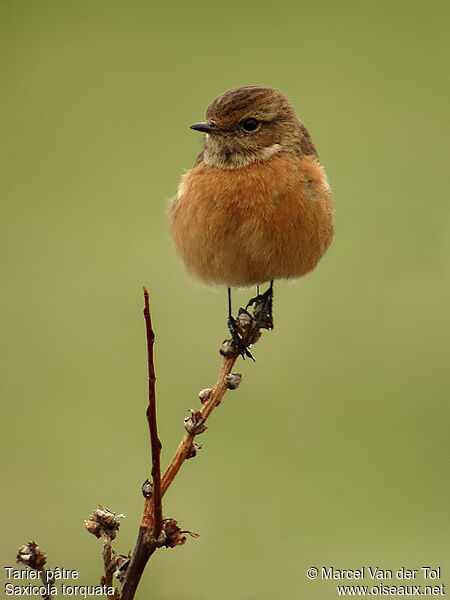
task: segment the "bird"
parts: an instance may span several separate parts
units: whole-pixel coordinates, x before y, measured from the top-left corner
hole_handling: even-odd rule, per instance
[[[273,88],[256,86],[244,86],[227,91],[213,100],[206,112],[206,120],[189,126],[194,130],[205,134],[204,146],[193,167],[182,177],[177,194],[169,205],[169,228],[176,248],[188,271],[205,284],[226,286],[228,293],[228,325],[235,345],[244,358],[252,356],[237,330],[231,307],[231,289],[257,286],[258,294],[248,304],[264,300],[269,319],[264,326],[273,328],[272,313],[273,281],[300,278],[314,269],[330,245],[334,235],[334,210],[332,196],[325,172],[307,128],[296,116],[293,106],[283,94]],[[259,295],[259,286],[270,282],[268,290]]]

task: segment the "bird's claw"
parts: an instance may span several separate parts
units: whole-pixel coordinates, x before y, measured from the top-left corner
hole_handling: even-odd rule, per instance
[[[272,307],[273,299],[273,289],[271,285],[264,293],[250,299],[246,306],[246,309],[254,305],[253,311],[253,315],[256,320],[258,330],[259,328],[270,330],[274,328],[273,321]]]
[[[253,360],[255,360],[241,336],[239,334],[237,328],[236,320],[231,316],[229,316],[228,321],[228,328],[232,336],[231,340],[233,345],[239,353],[243,358],[247,357]]]

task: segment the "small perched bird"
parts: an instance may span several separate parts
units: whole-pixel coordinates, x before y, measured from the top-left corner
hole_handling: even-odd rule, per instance
[[[334,215],[332,199],[325,172],[319,161],[315,147],[305,126],[297,119],[293,108],[287,98],[274,89],[255,86],[247,86],[228,91],[214,100],[206,111],[206,121],[192,125],[192,129],[206,134],[204,148],[193,167],[182,179],[177,194],[170,205],[170,230],[177,249],[189,271],[204,283],[224,285],[228,288],[230,330],[239,347],[239,341],[231,311],[230,287],[246,287],[271,282],[266,293],[256,298],[267,298],[271,310],[273,280],[298,278],[313,270],[331,243],[334,232]]]

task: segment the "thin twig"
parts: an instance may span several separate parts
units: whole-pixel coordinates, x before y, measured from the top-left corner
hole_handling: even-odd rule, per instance
[[[53,587],[55,580],[52,578],[47,581],[46,570],[39,570],[39,574],[42,582],[45,589],[46,590],[41,593],[43,600],[53,600],[53,596],[47,591]]]
[[[202,424],[204,424],[212,412],[220,403],[225,393],[229,388],[227,384],[227,376],[231,374],[232,369],[239,355],[236,351],[224,357],[216,384],[210,391],[200,411]],[[194,440],[198,433],[194,432],[186,431],[171,462],[163,475],[161,485],[161,492],[163,496],[173,481],[185,460],[191,456]],[[244,327],[243,340],[245,344],[258,341],[260,335],[261,319],[265,315],[260,313],[255,313]],[[272,323],[269,328],[273,327]]]
[[[200,410],[192,411],[190,422],[170,464],[161,478],[160,473],[160,459],[161,443],[158,438],[156,424],[155,377],[153,358],[154,335],[151,323],[148,291],[144,288],[145,307],[144,311],[147,334],[149,385],[149,404],[147,410],[147,418],[150,430],[152,449],[153,494],[147,497],[136,543],[123,583],[120,600],[133,600],[137,588],[148,560],[158,547],[165,546],[172,547],[167,538],[169,533],[162,520],[161,505],[163,497],[186,459],[195,454],[194,438],[205,430],[204,424],[216,406],[218,406],[229,386],[227,379],[239,355],[238,349],[230,342],[224,342],[224,356],[216,384],[202,400],[203,404]],[[253,317],[246,310],[247,320],[241,325],[244,331],[243,340],[246,345],[256,342],[260,337],[261,319],[257,318],[255,310]],[[160,536],[164,526],[164,536]],[[161,519],[159,524],[156,519]]]
[[[215,408],[221,401],[227,389],[226,378],[230,373],[237,359],[237,354],[223,359],[217,382],[210,392],[200,411],[204,423]],[[180,469],[183,463],[190,455],[194,440],[197,434],[195,433],[186,432],[183,437],[171,462],[163,475],[161,483],[161,493],[164,495]]]
[[[115,563],[113,559],[112,540],[110,536],[105,536],[103,540],[103,550],[102,554],[104,563],[105,574],[102,580],[102,584],[108,588],[113,587],[113,576],[115,569]],[[106,595],[108,599],[112,599],[116,598],[116,593]]]
[[[153,349],[155,336],[152,326],[149,303],[149,293],[144,286],[144,313],[147,341],[149,399],[146,414],[150,434],[152,463],[152,494],[146,498],[144,509],[135,548],[123,582],[121,593],[121,600],[132,600],[134,596],[145,567],[150,557],[161,544],[160,538],[162,530],[162,504],[160,458],[161,449],[162,445],[157,432],[155,384],[156,380]]]
[[[148,364],[149,400],[146,414],[149,428],[151,444],[153,488],[152,503],[146,503],[147,512],[147,516],[150,516],[147,510],[151,510],[153,518],[152,536],[157,540],[161,534],[162,528],[162,505],[161,482],[160,456],[162,444],[158,436],[156,414],[156,402],[155,385],[156,379],[154,365],[153,347],[155,336],[152,326],[149,304],[149,295],[147,290],[144,286],[144,298],[145,302],[144,315],[146,326],[147,342]]]
[[[143,517],[132,559],[127,571],[121,594],[121,600],[129,600],[133,599],[147,562],[159,545],[154,534],[150,540],[148,536],[148,524]],[[230,373],[237,358],[237,354],[223,359],[217,383],[210,392],[207,399],[200,412],[204,423],[213,410],[220,402],[227,389],[226,378]],[[166,492],[185,460],[190,455],[196,434],[186,432],[183,437],[171,462],[161,480],[161,497]],[[148,512],[148,508],[151,504],[151,498],[147,498],[144,510],[144,515]]]

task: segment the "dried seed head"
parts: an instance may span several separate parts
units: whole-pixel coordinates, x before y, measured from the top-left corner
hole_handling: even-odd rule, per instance
[[[112,540],[114,539],[119,528],[121,519],[125,516],[122,514],[117,515],[100,505],[99,505],[98,509],[94,511],[90,518],[84,522],[85,527],[88,532],[94,535],[98,538],[103,537],[107,537]]]
[[[118,555],[116,558],[116,570],[114,574],[117,579],[122,583],[125,577],[131,559],[130,556]]]
[[[190,409],[191,416],[184,419],[184,425],[187,432],[193,435],[198,435],[204,432],[207,428],[204,422],[203,415],[202,417],[201,411],[194,409]]]
[[[142,485],[142,488],[141,488],[144,498],[148,498],[152,496],[153,492],[153,483],[148,479],[146,479]]]
[[[260,328],[270,330],[274,327],[270,304],[267,301],[267,299],[262,299],[255,302],[253,312],[254,318],[257,322]]]
[[[219,351],[222,356],[226,358],[233,357],[239,352],[231,339],[228,339],[223,342]]]
[[[163,532],[165,537],[165,541],[164,545],[169,548],[184,544],[186,540],[186,536],[182,535],[186,533],[195,538],[199,537],[199,534],[193,532],[188,530],[182,530],[180,529],[176,520],[171,518],[167,518],[163,520]]]
[[[192,458],[196,456],[198,451],[202,448],[202,445],[195,443],[193,443],[190,448],[186,455],[186,459],[188,459]]]
[[[17,560],[18,563],[22,563],[32,569],[41,570],[44,566],[46,562],[46,558],[44,553],[39,547],[36,542],[31,541],[24,545],[23,545],[18,549]]]
[[[244,309],[240,307],[238,315],[236,319],[236,328],[241,336],[245,336],[249,331],[253,323],[253,317]]]
[[[240,373],[231,373],[225,377],[225,382],[227,386],[228,389],[233,390],[237,389],[239,386],[241,382],[242,378],[242,374]]]
[[[206,402],[210,395],[212,390],[212,388],[203,388],[199,393],[199,398],[202,404],[203,404]]]
[[[256,343],[260,338],[262,334],[262,333],[260,329],[255,329],[251,334],[248,339],[248,344],[251,345]]]

